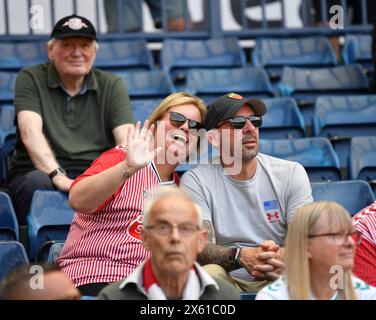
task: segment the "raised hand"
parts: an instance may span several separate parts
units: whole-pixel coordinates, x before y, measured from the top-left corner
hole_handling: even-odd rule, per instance
[[[138,170],[143,168],[152,161],[155,157],[163,148],[159,147],[154,150],[152,150],[151,140],[153,136],[154,124],[149,127],[149,122],[147,119],[141,129],[141,123],[139,120],[134,128],[128,128],[127,141],[127,145],[128,147],[126,160],[127,162],[127,166],[135,170]]]

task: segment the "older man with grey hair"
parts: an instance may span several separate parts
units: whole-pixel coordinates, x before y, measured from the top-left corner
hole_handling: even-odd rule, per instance
[[[153,198],[146,207],[144,214],[143,227],[141,234],[144,247],[151,252],[151,258],[142,263],[130,276],[123,280],[112,284],[103,289],[99,294],[98,299],[149,300],[184,299],[195,300],[239,299],[240,295],[232,286],[220,280],[212,278],[199,264],[195,262],[197,256],[203,249],[206,243],[207,232],[203,227],[200,210],[182,190],[172,187],[160,187],[155,193]]]
[[[71,15],[61,19],[55,24],[47,47],[49,62],[25,68],[19,72],[16,81],[14,102],[16,113],[17,134],[18,138],[10,163],[8,186],[11,192],[18,220],[21,225],[26,225],[26,219],[34,191],[38,189],[68,191],[74,179],[85,171],[98,156],[112,147],[126,142],[127,129],[133,125],[133,116],[127,91],[120,77],[93,67],[98,46],[95,28],[89,20],[82,16]]]

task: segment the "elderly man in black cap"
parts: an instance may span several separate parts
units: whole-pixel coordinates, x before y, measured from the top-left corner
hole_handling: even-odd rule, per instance
[[[75,178],[86,170],[94,159],[108,149],[125,142],[128,126],[133,126],[133,116],[127,91],[121,79],[115,75],[93,68],[98,46],[95,28],[90,21],[83,17],[72,15],[60,19],[54,27],[47,48],[50,62],[22,69],[17,76],[14,104],[16,109],[16,115],[18,138],[15,149],[10,161],[9,180],[8,186],[12,195],[19,223],[25,225],[34,191],[38,189],[54,189],[67,192]]]
[[[291,220],[297,208],[312,201],[310,184],[304,168],[298,163],[279,159],[259,153],[259,128],[262,124],[262,117],[266,112],[266,105],[259,99],[246,99],[237,93],[229,93],[222,96],[208,106],[208,111],[204,126],[208,130],[207,137],[210,144],[219,150],[219,159],[213,159],[213,165],[202,164],[184,174],[180,185],[202,209],[204,223],[209,232],[209,242],[199,256],[200,261],[211,275],[230,281],[241,291],[256,292],[270,281],[276,279],[284,268],[283,257],[283,246],[288,224]]]

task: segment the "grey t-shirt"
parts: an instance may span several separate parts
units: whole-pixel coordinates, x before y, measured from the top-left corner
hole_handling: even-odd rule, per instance
[[[206,165],[200,165],[194,169],[187,172],[182,177],[180,185],[202,209],[203,219],[211,222],[214,228],[216,244],[228,247],[256,247],[266,240],[273,240],[280,245],[284,245],[284,240],[287,229],[287,224],[291,219],[297,208],[313,201],[308,177],[304,168],[298,163],[272,157],[259,153],[257,157],[257,167],[255,175],[249,180],[242,181],[236,180],[225,174],[222,165],[218,164]],[[232,274],[247,280],[251,280],[245,270],[235,270]]]

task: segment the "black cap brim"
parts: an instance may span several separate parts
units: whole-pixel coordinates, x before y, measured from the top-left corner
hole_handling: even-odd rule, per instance
[[[223,96],[209,106],[209,109],[205,121],[204,126],[206,130],[210,130],[216,127],[220,122],[225,121],[233,117],[240,109],[245,104],[249,105],[255,114],[255,115],[262,116],[266,113],[267,108],[265,104],[262,100],[256,99],[240,99],[242,100],[231,99],[226,96]],[[225,113],[221,114],[216,109],[216,103],[220,104],[225,103],[226,107]],[[218,102],[222,99],[226,99],[227,101]],[[214,108],[211,110],[212,106]]]
[[[65,33],[67,34],[52,35],[51,38],[60,39],[64,39],[70,37],[82,37],[89,38],[93,40],[97,40],[97,38],[93,35],[84,34],[76,33]]]

